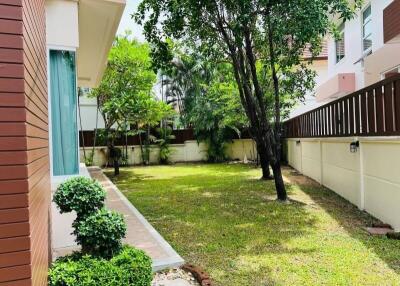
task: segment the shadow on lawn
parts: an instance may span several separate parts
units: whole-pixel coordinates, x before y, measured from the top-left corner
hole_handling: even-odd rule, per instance
[[[296,180],[297,184],[305,194],[307,194],[317,205],[323,209],[337,222],[341,225],[350,236],[361,242],[366,247],[371,250],[393,270],[398,274],[400,274],[400,240],[390,240],[385,237],[377,237],[371,236],[362,228],[380,221],[367,213],[358,209],[358,208],[334,192],[320,185],[307,177],[302,183]],[[289,176],[299,176],[290,169],[285,169],[285,175]]]

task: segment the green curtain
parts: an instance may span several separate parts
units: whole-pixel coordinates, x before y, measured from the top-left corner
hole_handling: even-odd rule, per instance
[[[75,56],[75,52],[51,50],[50,53],[50,86],[51,108],[52,144],[53,166],[53,176],[70,175],[79,174],[78,149],[77,110],[77,90],[76,79]]]

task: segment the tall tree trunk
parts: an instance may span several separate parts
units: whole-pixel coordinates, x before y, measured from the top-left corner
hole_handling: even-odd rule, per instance
[[[124,127],[125,135],[125,157],[123,161],[127,166],[128,164],[128,130],[127,121],[125,118],[125,129]]]
[[[279,201],[286,201],[287,199],[287,195],[283,179],[281,169],[281,165],[279,160],[277,160],[271,165],[273,172],[274,178],[277,195]]]
[[[118,158],[114,158],[113,160],[114,170],[114,175],[117,176],[120,174],[119,167],[119,162]]]
[[[249,119],[251,128],[253,129],[253,133],[256,138],[257,145],[260,145],[259,152],[261,149],[260,158],[265,163],[267,162],[261,158],[261,154],[265,154],[270,163],[273,168],[275,183],[278,199],[284,201],[287,199],[286,192],[280,168],[280,163],[276,153],[277,149],[275,143],[274,136],[270,136],[274,133],[266,115],[265,97],[258,80],[256,64],[256,59],[252,45],[252,39],[249,31],[245,26],[244,35],[244,40],[240,34],[234,35],[232,39],[225,29],[223,16],[218,14],[217,26],[222,34],[224,40],[228,47],[230,56],[232,61],[235,78],[238,86],[241,102]],[[245,44],[245,51],[243,51],[243,39]]]
[[[274,155],[274,159],[271,163],[274,174],[276,188],[278,196],[278,199],[283,201],[287,200],[287,195],[285,187],[282,176],[280,160],[281,158],[281,126],[280,122],[281,118],[280,107],[280,102],[279,81],[277,76],[276,65],[275,67],[276,61],[273,40],[273,29],[270,18],[270,11],[267,12],[268,30],[268,37],[270,57],[270,62],[272,74],[274,88],[275,110],[275,119],[274,134],[270,140],[274,141],[272,145]]]
[[[142,162],[143,166],[145,163],[144,152],[143,148],[143,144],[141,134],[141,132],[139,132],[139,141],[141,152]]]
[[[262,179],[265,180],[269,180],[273,179],[273,178],[270,171],[270,165],[268,157],[266,151],[261,148],[260,149],[258,152],[260,157],[260,163],[262,170]]]

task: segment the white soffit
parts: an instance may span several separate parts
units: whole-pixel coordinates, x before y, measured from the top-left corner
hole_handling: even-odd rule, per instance
[[[113,42],[126,4],[126,0],[79,0],[79,47],[77,51],[77,63],[78,85],[84,87],[96,87],[100,82],[106,67],[108,54]]]

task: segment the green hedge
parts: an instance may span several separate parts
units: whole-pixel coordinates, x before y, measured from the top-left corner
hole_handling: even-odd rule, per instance
[[[120,253],[109,260],[99,258],[95,258],[88,255],[83,256],[79,253],[58,259],[53,265],[49,273],[49,285],[52,286],[150,286],[152,279],[151,259],[142,251],[131,247],[125,246]]]

